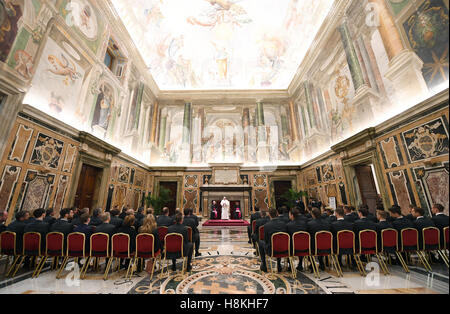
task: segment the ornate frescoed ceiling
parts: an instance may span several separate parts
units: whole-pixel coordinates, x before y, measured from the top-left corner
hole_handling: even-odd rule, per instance
[[[116,10],[145,61],[153,77],[161,90],[257,89],[287,89],[313,40],[333,4],[334,0],[276,0],[134,0],[132,6],[128,0],[111,0]]]

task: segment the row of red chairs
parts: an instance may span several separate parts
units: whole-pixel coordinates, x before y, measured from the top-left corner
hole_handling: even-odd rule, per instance
[[[42,252],[41,243],[41,234],[32,232],[23,234],[23,247],[22,252],[18,252],[16,248],[16,233],[5,231],[0,236],[0,256],[13,256],[13,262],[8,271],[8,265],[5,266],[6,276],[10,276],[14,277],[24,261],[26,257],[33,259],[36,265],[32,278],[38,277],[44,267],[46,262],[49,258],[53,258],[53,265],[56,270],[60,258],[63,259],[57,275],[58,279],[68,263],[70,258],[74,259],[75,263],[82,259],[86,260],[80,271],[80,278],[84,279],[90,264],[91,259],[94,259],[94,268],[98,267],[99,258],[105,258],[107,261],[105,269],[104,277],[105,281],[115,259],[119,268],[121,259],[130,259],[126,277],[131,277],[139,258],[142,261],[146,259],[158,259],[161,266],[161,250],[155,252],[154,237],[152,234],[138,234],[136,238],[136,248],[135,252],[130,252],[130,239],[129,235],[122,233],[114,234],[110,240],[109,234],[99,233],[93,234],[90,238],[90,252],[85,252],[85,235],[82,233],[72,233],[67,236],[66,245],[63,233],[53,232],[46,235],[46,245],[45,252]],[[171,253],[178,253],[183,260],[183,272],[187,264],[185,264],[187,258],[183,253],[183,236],[178,234],[167,234],[167,227],[158,228],[158,234],[165,248],[164,254]],[[153,263],[151,278],[153,278],[156,263]],[[192,229],[189,234],[192,241]]]
[[[339,276],[343,276],[342,269],[338,260],[338,256],[343,255],[349,255],[354,256],[359,271],[362,276],[366,276],[365,269],[360,257],[364,255],[369,258],[374,254],[379,261],[382,270],[386,275],[390,274],[386,261],[388,258],[389,254],[395,254],[401,263],[405,271],[409,273],[409,269],[401,253],[416,253],[420,261],[428,271],[432,271],[430,263],[428,261],[426,253],[436,251],[442,258],[448,267],[448,257],[445,252],[448,248],[449,238],[449,232],[448,227],[444,229],[445,240],[442,249],[440,243],[440,230],[434,227],[423,229],[423,246],[419,249],[419,234],[417,229],[410,228],[402,230],[400,238],[401,247],[398,246],[398,232],[394,229],[386,229],[381,232],[381,247],[378,248],[377,232],[372,230],[363,230],[358,234],[359,240],[359,247],[357,247],[355,242],[356,236],[354,232],[346,230],[340,231],[337,235],[337,247],[335,251],[333,248],[333,233],[326,231],[318,232],[315,236],[315,252],[313,253],[311,247],[311,235],[307,232],[301,231],[293,234],[291,238],[288,233],[276,233],[272,235],[271,242],[272,251],[267,256],[269,259],[274,258],[288,258],[291,262],[291,267],[293,278],[296,274],[293,265],[293,257],[305,257],[309,259],[316,277],[320,278],[320,274],[316,264],[315,258],[319,256],[327,257]],[[260,241],[264,239],[263,225],[259,230]],[[273,269],[271,260],[269,260],[270,269],[273,275]]]

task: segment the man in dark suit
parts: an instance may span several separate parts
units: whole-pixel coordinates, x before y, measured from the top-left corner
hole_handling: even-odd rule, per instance
[[[388,219],[388,212],[379,210],[378,212],[377,210],[377,218],[379,222],[376,225],[377,231],[378,249],[381,250],[382,240],[382,231],[386,229],[390,229],[394,227],[393,226],[387,219]]]
[[[56,217],[57,215],[56,210],[52,209],[54,208],[49,208],[48,210],[47,208],[46,215],[44,221],[45,222],[49,224],[49,226],[56,222],[57,218]]]
[[[16,252],[20,254],[22,253],[23,243],[23,238],[24,230],[27,225],[25,222],[26,218],[27,212],[23,211],[19,211],[15,216],[16,220],[8,225],[6,229],[6,231],[12,232],[16,233]]]
[[[195,257],[201,256],[201,253],[199,252],[200,244],[200,236],[198,228],[198,221],[192,216],[191,215],[191,209],[187,208],[184,209],[184,214],[183,225],[192,229],[192,240],[195,245]]]
[[[145,218],[144,211],[144,207],[139,207],[135,215],[136,220],[139,221],[139,225],[142,225],[143,219]]]
[[[329,207],[325,207],[322,214],[322,219],[324,219],[329,223],[335,222],[337,220],[335,215],[333,209]]]
[[[358,211],[359,219],[355,221],[354,225],[354,229],[357,240],[359,237],[359,232],[360,232],[364,230],[370,230],[377,231],[376,224],[372,221],[368,219],[368,215],[369,213],[367,208],[365,207],[361,207]]]
[[[73,232],[74,227],[73,226],[69,221],[73,215],[73,213],[72,209],[67,208],[60,210],[60,219],[55,222],[51,227],[50,225],[50,232],[59,232],[64,234],[65,238],[65,240],[67,239],[67,235]]]
[[[307,232],[308,232],[308,229],[306,221],[300,217],[300,212],[299,208],[295,207],[291,209],[289,214],[290,222],[287,223],[287,232],[290,234],[291,238],[291,248],[293,245],[293,239],[292,237],[294,233],[302,231]],[[303,257],[299,257],[299,263],[297,267],[297,271],[303,271]]]
[[[158,216],[156,221],[158,227],[162,227],[163,226],[168,227],[172,225],[173,225],[173,221],[171,217],[169,217],[169,209],[168,207],[164,207],[162,210],[162,215]]]
[[[85,247],[86,253],[89,252],[90,244],[90,238],[93,233],[95,233],[95,227],[93,226],[89,226],[90,221],[90,217],[88,213],[83,213],[85,214],[81,215],[80,220],[81,224],[74,228],[74,232],[83,233],[85,236]]]
[[[306,223],[308,223],[310,220],[310,218],[308,218],[307,212],[305,207],[300,207],[298,208],[299,210],[299,218],[297,219],[300,219],[304,221]]]
[[[75,228],[83,223],[81,221],[81,216],[85,214],[89,215],[89,208],[84,208],[82,209],[78,209],[78,214],[76,215],[74,215],[74,217],[71,222],[74,227]]]
[[[0,233],[1,233],[7,230],[6,222],[8,218],[8,212],[6,211],[2,211],[4,212],[0,212]]]
[[[272,235],[279,232],[287,232],[286,223],[279,219],[277,210],[272,207],[269,211],[270,221],[264,225],[264,241],[258,241],[260,255],[262,264],[260,268],[262,272],[267,272],[266,258],[266,254],[271,254],[272,247],[271,246]],[[281,259],[277,259],[277,264],[278,272],[281,272]]]
[[[120,213],[118,209],[114,209],[110,211],[111,219],[110,224],[114,225],[115,227],[115,232],[119,230],[123,223],[123,219],[119,218],[119,213]]]
[[[93,212],[90,221],[90,225],[95,227],[103,223],[99,216],[102,212],[102,209],[100,208],[95,208]]]
[[[252,238],[252,225],[253,221],[257,220],[261,218],[260,209],[257,207],[255,207],[255,211],[252,215],[251,213],[250,222],[250,226],[247,227],[248,236],[249,240],[248,242],[250,245]]]
[[[330,228],[333,235],[334,246],[335,252],[337,252],[337,248],[338,232],[346,230],[350,231],[354,231],[354,223],[344,219],[345,214],[343,208],[338,208],[335,210],[336,220],[336,221],[332,223]],[[338,260],[339,260],[341,266],[342,268],[342,256],[345,255],[353,255],[351,254],[342,254],[342,252],[340,252]],[[355,262],[352,258],[352,262],[355,267],[356,263]]]
[[[259,228],[263,226],[270,221],[270,219],[266,211],[265,212],[264,210],[260,212],[260,218],[256,220],[254,233],[252,235],[252,241],[255,245],[258,243],[259,239]]]
[[[401,246],[401,232],[403,229],[410,228],[414,228],[414,227],[413,223],[402,215],[400,206],[396,205],[395,205],[388,209],[391,215],[391,216],[394,220],[392,222],[393,227],[397,230],[398,234],[398,241],[399,249]]]
[[[177,213],[175,217],[175,224],[168,227],[168,234],[173,233],[177,233],[182,235],[184,241],[183,245],[183,249],[184,255],[188,257],[187,264],[187,271],[190,272],[192,268],[191,263],[193,251],[193,244],[188,241],[188,232],[187,227],[183,225],[183,216],[181,213]],[[180,256],[173,255],[173,256],[167,253],[167,258],[172,259],[172,271],[176,271],[176,258]]]
[[[310,233],[311,237],[311,248],[314,255],[315,249],[315,237],[316,233],[323,231],[331,231],[330,224],[322,219],[321,218],[321,213],[320,209],[316,208],[313,208],[311,214],[312,212],[312,220],[308,222],[308,232]],[[319,260],[320,268],[323,272],[325,270],[325,266],[323,257],[319,257]]]
[[[355,216],[353,209],[354,207],[346,205],[344,207],[344,212],[345,214],[344,219],[349,222],[351,223],[355,223],[354,222],[359,219],[358,218],[356,214]]]
[[[44,222],[45,216],[45,210],[43,209],[36,209],[33,214],[34,218],[35,216],[35,221],[28,224],[27,225],[24,229],[24,233],[32,232],[36,232],[40,234],[41,234],[41,252],[45,252],[45,250],[46,236],[49,231],[49,224]]]
[[[111,242],[111,238],[115,232],[116,228],[116,226],[110,223],[111,220],[110,213],[106,212],[101,214],[100,214],[99,218],[101,219],[102,223],[96,227],[95,233],[104,233],[109,235]]]
[[[290,211],[288,207],[287,206],[283,206],[280,208],[279,214],[280,214],[279,219],[286,223],[286,224],[290,222],[289,213]],[[280,213],[281,212],[281,215]]]
[[[409,214],[404,217],[406,218],[412,222],[415,223],[413,222],[417,219],[414,216],[413,212],[416,206],[412,204],[410,204],[408,208]]]
[[[425,210],[421,208],[417,207],[415,207],[412,213],[412,214],[416,219],[413,224],[414,224],[414,229],[415,227],[418,231],[419,235],[419,248],[423,250],[423,229],[430,227],[435,227],[433,220],[427,217],[425,217]]]
[[[440,231],[441,244],[441,248],[443,248],[445,239],[444,234],[444,229],[445,227],[449,227],[449,216],[445,215],[444,210],[444,206],[440,204],[434,204],[432,208],[432,212],[434,215],[432,219],[435,225]]]

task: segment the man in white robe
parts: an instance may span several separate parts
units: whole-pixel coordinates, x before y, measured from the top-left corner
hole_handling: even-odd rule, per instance
[[[222,211],[221,219],[224,220],[229,220],[230,204],[230,203],[225,196],[224,199],[221,201]]]

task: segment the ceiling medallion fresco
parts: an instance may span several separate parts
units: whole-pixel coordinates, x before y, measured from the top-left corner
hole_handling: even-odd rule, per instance
[[[148,66],[150,71],[161,90],[230,89],[287,89],[306,53],[330,9],[334,0],[301,1],[297,0],[135,0],[132,7],[127,0],[111,0],[114,6]]]

